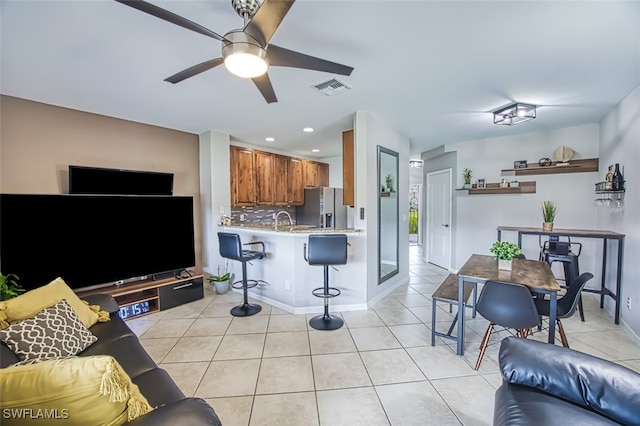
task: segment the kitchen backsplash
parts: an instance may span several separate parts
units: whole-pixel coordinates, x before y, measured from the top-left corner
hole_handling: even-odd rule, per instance
[[[261,206],[254,207],[231,207],[231,213],[232,223],[237,224],[247,223],[262,224],[274,224],[273,214],[276,214],[281,211],[285,211],[289,213],[293,219],[294,225],[296,222],[296,207]],[[279,222],[288,221],[288,217],[283,214],[279,216]],[[241,215],[244,215],[244,221],[241,220]]]

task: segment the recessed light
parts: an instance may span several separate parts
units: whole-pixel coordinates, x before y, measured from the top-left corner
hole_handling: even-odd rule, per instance
[[[312,149],[312,152],[316,153],[314,152],[320,152],[320,150],[318,149]]]
[[[306,127],[302,130],[305,132],[310,133],[314,131],[314,129],[310,127]]]
[[[275,140],[275,138],[271,137],[267,137],[266,136],[265,141],[270,142],[274,142]]]

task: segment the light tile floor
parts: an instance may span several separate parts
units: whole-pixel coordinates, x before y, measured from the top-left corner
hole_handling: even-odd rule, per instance
[[[412,245],[410,249],[410,283],[400,288],[368,310],[337,313],[345,319],[345,326],[336,331],[317,331],[308,326],[309,315],[293,315],[262,302],[263,309],[258,315],[246,318],[231,317],[229,310],[241,301],[241,295],[232,292],[219,296],[207,287],[204,299],[128,322],[154,360],[171,375],[186,395],[204,398],[214,407],[224,426],[399,425],[488,425],[492,423],[494,392],[501,382],[497,361],[500,336],[494,335],[479,372],[473,370],[478,352],[478,346],[487,324],[486,319],[469,317],[464,357],[455,355],[455,341],[438,339],[435,347],[430,346],[431,295],[447,274],[445,270],[421,261],[421,247]],[[640,372],[640,345],[604,311],[599,309],[597,299],[591,295],[584,295],[586,322],[582,323],[577,314],[563,321],[572,348],[617,362]],[[447,304],[439,304],[437,329],[444,332],[452,318]],[[546,340],[546,333],[534,334],[535,339]]]

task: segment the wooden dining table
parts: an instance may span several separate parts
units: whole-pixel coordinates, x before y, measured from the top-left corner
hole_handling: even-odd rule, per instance
[[[548,263],[542,261],[513,258],[512,263],[512,270],[498,270],[498,262],[493,256],[473,254],[466,262],[458,272],[459,281],[458,288],[457,355],[464,355],[465,328],[464,324],[465,312],[465,306],[463,298],[464,282],[473,282],[475,287],[479,283],[483,284],[489,281],[498,281],[525,285],[532,293],[541,294],[543,298],[548,293],[550,300],[549,327],[548,342],[553,344],[555,340],[555,329],[557,310],[557,293],[561,289]]]

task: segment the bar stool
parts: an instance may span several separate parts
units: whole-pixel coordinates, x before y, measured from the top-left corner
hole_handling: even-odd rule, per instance
[[[219,246],[220,255],[225,258],[242,262],[242,280],[237,281],[232,284],[232,288],[237,289],[243,289],[243,304],[242,304],[231,309],[230,313],[235,316],[241,317],[254,315],[261,311],[262,307],[257,304],[252,304],[248,302],[248,289],[257,286],[260,280],[247,280],[247,262],[264,258],[266,255],[264,243],[260,241],[253,241],[242,245],[239,235],[232,233],[218,232]],[[262,245],[262,251],[242,250],[243,245]]]
[[[555,261],[563,263],[564,279],[564,288],[568,288],[574,280],[576,280],[580,274],[578,261],[582,247],[582,243],[567,241],[559,241],[557,236],[550,236],[548,240],[543,243],[541,250],[541,260],[546,261],[551,267]],[[581,295],[578,298],[578,310],[582,322],[585,322],[582,301]],[[574,251],[574,246],[577,247],[577,251]]]
[[[334,287],[329,287],[329,265],[343,265],[347,263],[347,236],[344,234],[313,234],[308,236],[308,245],[304,243],[304,257],[309,265],[322,265],[324,268],[324,286],[315,289],[311,292],[315,296],[324,299],[324,313],[310,319],[309,323],[312,328],[319,330],[335,330],[343,326],[343,320],[336,316],[331,316],[328,311],[329,305],[329,299],[340,295],[341,291]]]

